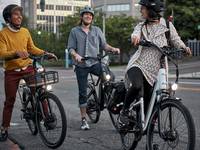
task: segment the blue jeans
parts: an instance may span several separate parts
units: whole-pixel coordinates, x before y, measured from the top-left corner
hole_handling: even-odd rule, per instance
[[[87,90],[88,78],[88,74],[91,73],[97,76],[100,76],[102,73],[102,68],[100,63],[97,63],[90,67],[83,67],[85,68],[77,66],[76,65],[75,70],[77,78],[78,87],[79,91],[79,107],[86,107],[87,105]]]

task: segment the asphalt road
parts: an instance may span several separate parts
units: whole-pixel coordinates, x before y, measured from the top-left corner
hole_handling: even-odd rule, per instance
[[[60,77],[60,82],[54,86],[54,93],[59,97],[61,101],[64,106],[67,116],[67,120],[68,128],[67,135],[66,139],[64,143],[58,150],[121,150],[121,144],[119,135],[117,134],[112,125],[110,119],[106,110],[102,113],[100,120],[97,124],[91,124],[91,130],[87,131],[80,131],[80,117],[78,105],[78,92],[76,80],[74,72],[71,70],[58,69]],[[190,111],[195,122],[196,132],[196,150],[198,150],[200,146],[200,116],[199,118],[200,110],[200,80],[189,80],[185,79],[180,81],[179,88],[176,95],[183,99],[183,104],[187,106]],[[24,120],[21,120],[20,113],[21,106],[18,97],[14,109],[13,114],[10,132],[10,137],[15,140],[27,150],[44,150],[48,149],[42,142],[39,136],[32,136],[29,131],[27,126]],[[4,143],[0,143],[0,150],[19,150],[18,146],[11,141],[8,141]],[[0,112],[1,114],[4,99],[3,78],[3,74],[1,70],[0,75]],[[117,81],[124,77],[123,76],[124,67],[117,67],[112,69],[117,77]],[[146,138],[144,137],[137,147],[137,150],[141,150],[145,149],[144,147]],[[0,118],[1,121],[1,115]]]

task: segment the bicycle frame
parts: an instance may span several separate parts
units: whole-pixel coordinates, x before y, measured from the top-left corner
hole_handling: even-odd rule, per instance
[[[144,99],[142,98],[141,97],[139,101],[135,103],[133,102],[130,108],[129,107],[129,111],[133,109],[135,107],[139,106],[140,108],[141,121],[143,130],[144,132],[147,129],[151,115],[153,111],[155,103],[157,103],[160,98],[161,95],[164,89],[161,89],[161,81],[162,83],[161,79],[160,81],[162,74],[163,71],[160,70],[164,70],[162,69],[164,68],[160,69],[158,74],[156,83],[155,83],[153,91],[150,102],[147,112],[147,114],[145,117],[144,110]],[[167,82],[167,74],[166,76],[166,84]],[[168,69],[163,69],[166,70]]]
[[[43,118],[45,118],[45,115],[43,109],[42,103],[37,102],[41,99],[38,98],[41,97],[43,93],[44,93],[49,90],[46,89],[47,85],[45,84],[43,85],[36,85],[34,82],[35,86],[31,87],[32,86],[28,86],[24,83],[26,82],[24,80],[21,86],[20,84],[20,88],[24,91],[25,90],[29,90],[29,92],[31,92],[31,88],[32,88],[34,89],[34,93],[31,93],[31,96],[35,106],[34,110],[35,112],[37,108],[36,105],[39,104],[40,110],[42,114]],[[45,72],[45,67],[40,63],[45,59],[46,55],[42,55],[44,56],[38,56],[36,57],[32,56],[29,58],[33,59],[33,67],[35,71],[34,74],[34,75],[38,74],[36,73]],[[19,91],[18,89],[18,93],[22,104],[24,103],[23,100],[22,96]],[[37,82],[37,76],[35,76],[34,81]],[[29,101],[27,101],[29,100],[25,101],[25,106],[27,105]],[[51,107],[49,107],[49,111],[51,112]],[[44,82],[46,83],[46,81]]]
[[[93,59],[99,61],[100,64],[101,62],[102,72],[102,73],[98,78],[96,82],[95,81],[92,74],[90,73],[89,72],[92,83],[93,86],[96,87],[99,85],[99,88],[98,97],[100,101],[101,102],[102,102],[101,91],[102,93],[101,89],[103,89],[104,85],[102,85],[106,82],[107,83],[112,81],[109,80],[104,82],[101,80],[104,78],[104,74],[106,71],[105,69],[104,71],[103,65],[108,66],[108,64],[103,62],[102,63],[102,59],[108,55],[109,54],[106,54],[102,56],[98,56],[97,58],[93,57],[86,57],[82,60]],[[95,87],[94,90],[96,91]]]

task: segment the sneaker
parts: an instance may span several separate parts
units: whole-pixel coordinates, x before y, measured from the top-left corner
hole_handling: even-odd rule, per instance
[[[81,127],[82,130],[89,130],[90,128],[88,123],[87,122],[86,118],[82,118],[82,122]]]
[[[125,127],[129,125],[129,122],[128,111],[122,111],[120,114],[118,122],[119,124],[120,129],[121,128]]]
[[[8,136],[8,132],[4,130],[1,130],[0,133],[0,142],[3,142],[7,140]]]

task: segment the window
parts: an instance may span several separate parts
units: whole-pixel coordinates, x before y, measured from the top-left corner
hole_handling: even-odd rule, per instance
[[[117,5],[108,5],[107,7],[107,11],[111,12],[118,11],[129,11],[130,9],[130,4],[119,4]]]
[[[74,6],[74,10],[77,11],[81,10],[80,9],[80,7],[78,6]]]
[[[77,1],[90,1],[88,0],[74,0]]]
[[[65,10],[71,11],[72,10],[72,6],[67,6],[67,9]]]
[[[37,9],[40,9],[40,5],[38,3],[37,5]]]

